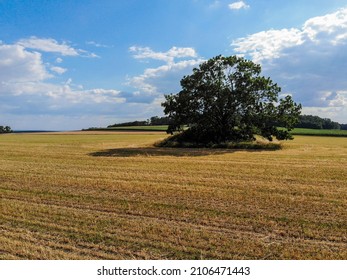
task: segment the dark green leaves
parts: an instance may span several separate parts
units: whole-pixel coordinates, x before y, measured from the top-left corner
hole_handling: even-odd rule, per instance
[[[12,130],[9,126],[5,126],[4,128],[4,126],[0,126],[0,133],[11,133],[12,131]]]
[[[254,139],[256,133],[270,140],[274,136],[278,139],[291,139],[290,131],[296,123],[301,111],[301,105],[296,105],[289,95],[278,102],[278,95],[281,90],[277,84],[273,83],[271,79],[260,76],[261,66],[241,57],[232,56],[228,57],[218,56],[201,64],[199,68],[195,68],[192,75],[186,76],[181,80],[182,89],[178,94],[165,95],[166,101],[162,104],[165,114],[169,116],[173,121],[169,127],[168,132],[182,131],[184,126],[190,127],[182,133],[182,137],[190,141],[206,143],[217,143],[229,141],[241,141]],[[279,123],[286,129],[282,130],[276,129]]]

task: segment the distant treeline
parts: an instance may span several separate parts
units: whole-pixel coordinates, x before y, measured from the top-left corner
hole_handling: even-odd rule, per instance
[[[321,118],[317,116],[309,115],[301,115],[299,121],[299,123],[294,127],[301,128],[322,129],[336,129],[347,130],[347,124],[340,124],[337,122],[335,122],[328,118]]]
[[[294,127],[299,128],[324,129],[330,129],[347,130],[347,124],[342,124],[335,122],[328,118],[322,118],[318,116],[308,115],[301,115],[299,119],[299,123]],[[145,121],[138,121],[119,123],[114,124],[107,127],[116,127],[137,126],[143,126],[166,125],[170,125],[170,117],[161,117],[155,116]],[[280,126],[282,125],[278,124]]]
[[[164,125],[169,125],[170,123],[170,118],[168,117],[161,117],[155,116],[145,121],[136,121],[130,122],[118,123],[111,125],[107,126],[110,127],[119,127],[136,126],[145,126]]]
[[[12,131],[11,127],[7,126],[0,126],[0,133],[11,133]]]

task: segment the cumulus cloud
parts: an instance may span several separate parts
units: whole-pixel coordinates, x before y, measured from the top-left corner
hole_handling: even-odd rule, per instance
[[[79,54],[78,50],[68,45],[64,42],[60,44],[56,40],[49,38],[44,38],[30,37],[30,38],[18,40],[17,44],[22,46],[28,49],[33,49],[46,52],[53,52],[58,53],[64,56],[78,56]]]
[[[243,1],[238,1],[233,3],[232,3],[228,5],[229,9],[234,10],[247,9],[251,7]]]
[[[330,14],[309,19],[299,28],[263,31],[233,41],[232,46],[235,52],[243,56],[249,57],[254,61],[262,64],[264,72],[281,85],[284,91],[293,93],[294,99],[302,103],[305,109],[315,108],[316,112],[343,122],[347,121],[346,107],[347,103],[347,70],[345,66],[347,59],[347,7]],[[317,110],[317,108],[331,108],[331,110]]]
[[[44,62],[42,55],[36,48],[26,47],[22,44],[1,44],[0,46],[0,105],[2,120],[12,126],[15,125],[17,129],[23,126],[19,120],[19,116],[26,116],[25,121],[29,119],[35,119],[36,115],[56,116],[60,115],[71,116],[78,114],[82,115],[99,114],[103,113],[108,114],[114,113],[115,104],[122,104],[126,101],[124,97],[120,96],[120,91],[113,89],[94,88],[90,89],[85,89],[80,85],[74,85],[69,78],[65,84],[55,83],[50,79],[56,74],[63,74],[67,69]],[[69,123],[62,124],[67,128],[72,128]],[[56,60],[57,64],[63,60]],[[18,118],[18,123],[13,120]],[[50,129],[58,129],[53,127],[52,125]],[[63,55],[62,50],[59,54]],[[48,123],[48,117],[45,122]]]
[[[32,49],[40,51],[47,52],[57,53],[63,56],[79,56],[83,55],[89,57],[97,57],[97,55],[93,53],[91,53],[81,49],[76,49],[69,45],[65,42],[60,43],[54,39],[50,38],[39,38],[32,36],[32,37],[24,39],[19,40],[16,44],[22,46],[27,49]]]
[[[132,56],[137,59],[152,59],[164,61],[168,63],[173,63],[173,62],[175,58],[196,57],[197,55],[196,51],[192,48],[179,48],[174,46],[169,50],[166,52],[156,52],[151,49],[152,48],[146,47],[133,46],[129,48],[130,52],[136,53]]]
[[[62,74],[66,72],[67,70],[68,69],[56,66],[52,66],[50,69],[54,72],[58,74]]]
[[[185,75],[183,74],[188,74],[190,70],[198,65],[204,61],[201,59],[196,59],[192,60],[187,60],[168,64],[160,66],[156,68],[149,68],[145,69],[143,74],[133,77],[129,81],[130,85],[146,93],[154,95],[165,94],[169,93],[178,89],[180,79]]]
[[[184,75],[189,74],[192,69],[204,61],[202,58],[199,58],[197,52],[192,48],[185,48],[173,47],[165,52],[156,52],[147,47],[137,47],[135,46],[130,48],[130,51],[135,53],[134,58],[142,60],[143,59],[150,59],[163,61],[164,64],[155,68],[148,68],[140,75],[129,78],[128,84],[136,89],[137,94],[132,96],[133,100],[137,99],[143,101],[150,102],[162,95],[177,91],[179,88],[179,81]]]
[[[81,129],[85,122],[88,126],[104,126],[114,122],[115,113],[120,117],[117,122],[124,121],[135,118],[146,118],[150,115],[162,115],[161,103],[163,98],[161,93],[163,89],[171,90],[182,76],[182,72],[186,71],[195,65],[198,61],[196,51],[190,48],[180,48],[174,47],[164,53],[157,53],[147,48],[133,48],[138,59],[155,59],[163,62],[163,65],[156,68],[148,68],[140,75],[129,79],[129,85],[135,90],[130,92],[120,91],[115,89],[95,88],[86,88],[82,85],[76,84],[69,77],[64,84],[56,78],[69,70],[61,66],[64,60],[60,57],[71,56],[86,56],[83,51],[75,49],[64,43],[59,43],[52,39],[41,41],[44,45],[39,45],[34,36],[30,41],[24,39],[12,44],[0,43],[0,108],[2,121],[15,129]],[[58,66],[44,60],[43,52],[51,52],[59,55],[54,61]],[[180,76],[173,79],[174,74]]]
[[[346,42],[347,36],[347,8],[338,11],[334,13],[323,16],[311,18],[312,19],[307,20],[303,26],[303,34],[309,37],[309,39],[318,43],[326,41],[333,44],[337,44]]]
[[[121,92],[117,90],[112,89],[94,88],[96,89],[82,90],[77,90],[76,92],[80,94],[84,99],[86,95],[89,96],[92,101],[96,103],[123,103],[126,101],[125,98],[121,97],[120,94]]]
[[[40,53],[27,51],[23,46],[19,45],[7,45],[3,44],[5,45],[0,45],[0,84],[8,83],[36,81],[40,81],[51,77],[51,76],[46,69],[44,64]]]
[[[264,31],[250,35],[244,38],[240,38],[233,41],[231,45],[233,46],[235,51],[242,55],[249,55],[258,62],[268,59],[277,58],[283,55],[285,49],[309,43],[310,44],[314,43],[319,49],[323,43],[334,46],[345,43],[347,38],[347,7],[334,13],[319,17],[315,17],[310,19],[305,22],[301,29],[291,28],[293,29],[272,30]]]
[[[270,30],[257,33],[248,36],[244,38],[240,38],[234,41],[233,41],[232,45],[237,53],[244,55],[246,54],[250,55],[255,62],[260,62],[266,59],[279,58],[282,54],[282,50],[289,47],[300,45],[304,42],[303,39],[302,33],[300,30],[292,28],[293,29]]]

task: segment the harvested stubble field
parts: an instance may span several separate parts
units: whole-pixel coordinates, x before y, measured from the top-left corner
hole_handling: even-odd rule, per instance
[[[347,259],[347,140],[342,138],[296,136],[296,140],[284,143],[284,149],[275,151],[256,151],[153,148],[152,143],[167,136],[163,133],[145,132],[91,133],[91,132],[64,134],[24,134],[0,135],[0,184],[1,198],[0,259]]]

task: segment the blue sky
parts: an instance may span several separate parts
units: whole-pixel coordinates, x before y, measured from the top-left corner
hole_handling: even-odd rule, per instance
[[[281,86],[283,94],[291,94],[295,101],[302,103],[304,113],[327,117],[347,124],[347,0],[298,0],[286,1],[264,0],[140,0],[54,0],[40,1],[0,0],[0,125],[9,125],[14,129],[72,130],[96,126],[105,126],[118,122],[147,119],[152,116],[164,114],[161,105],[164,94],[179,92],[179,80],[205,60],[218,55],[241,55],[262,65],[263,74],[270,77]]]

